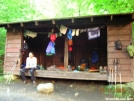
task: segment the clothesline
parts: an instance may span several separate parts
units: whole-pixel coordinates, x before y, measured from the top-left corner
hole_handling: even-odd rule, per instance
[[[82,29],[76,28],[78,29],[72,29],[63,25],[60,26],[60,28],[57,24],[56,26],[59,30],[60,31],[56,33],[56,31],[55,34],[57,34],[58,37],[58,35],[61,36],[63,35],[61,34],[65,35],[69,29],[70,33],[70,35],[73,36],[80,36],[78,35],[84,32],[88,32],[89,39],[93,39],[99,37],[100,37],[100,31],[99,33],[100,28],[101,28],[103,27],[98,27],[86,28]],[[50,36],[52,32],[35,32],[27,30],[26,30],[24,35],[25,37],[28,36],[33,38],[37,36],[37,34],[48,34],[48,38]]]

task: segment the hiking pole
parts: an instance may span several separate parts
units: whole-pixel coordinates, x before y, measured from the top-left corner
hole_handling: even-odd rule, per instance
[[[121,91],[121,95],[122,93],[122,80],[121,73],[119,73],[120,77],[120,81]]]
[[[8,76],[9,76],[6,81],[6,84],[10,84],[11,80],[11,78],[15,69],[17,64],[18,64],[18,60],[17,60],[11,70]]]
[[[108,72],[109,76],[108,74],[109,85],[110,85],[111,79],[111,70],[109,68],[109,74]]]
[[[112,80],[111,84],[113,85],[113,69],[111,69],[112,75]]]
[[[111,84],[111,68],[109,68],[109,74],[108,72],[109,76],[108,74],[109,87],[108,86],[109,92],[109,96],[111,93],[110,94]]]
[[[116,74],[117,69],[116,64],[117,66],[117,59],[114,59],[114,64],[115,72]]]
[[[116,71],[115,73],[115,95],[116,93]]]

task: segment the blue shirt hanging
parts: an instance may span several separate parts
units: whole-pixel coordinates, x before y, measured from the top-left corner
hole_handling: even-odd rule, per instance
[[[72,38],[72,29],[69,29],[67,33],[67,36],[70,41]]]

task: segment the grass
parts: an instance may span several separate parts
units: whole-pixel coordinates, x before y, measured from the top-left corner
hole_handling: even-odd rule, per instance
[[[0,76],[0,81],[1,83],[4,79],[4,76]]]
[[[112,85],[103,86],[105,87],[101,88],[101,92],[102,92],[107,95],[109,96],[110,94],[111,97],[118,98],[122,98],[127,99],[132,98],[130,99],[134,98],[134,92],[131,88],[126,85],[128,84],[122,84],[122,88],[121,90],[121,85],[120,84],[116,85],[116,89],[115,90],[115,85],[114,84]],[[125,101],[125,100],[124,99],[124,101]]]
[[[0,82],[4,80],[3,72],[3,68],[1,66],[0,71]]]

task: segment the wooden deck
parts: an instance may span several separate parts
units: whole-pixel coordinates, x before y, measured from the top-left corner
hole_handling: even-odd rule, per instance
[[[66,71],[68,72],[64,71],[55,71],[41,70],[36,70],[35,73],[35,77],[39,77],[50,78],[67,79],[82,80],[91,80],[104,81],[108,81],[108,75],[106,74],[101,74],[98,72],[83,72],[85,71],[76,72],[70,71],[72,72]],[[131,81],[131,77],[127,77],[124,75],[122,75],[123,82],[129,82]],[[118,73],[117,75],[116,80],[116,82],[120,82],[120,78]],[[12,74],[16,75],[20,75],[19,71],[14,71],[14,73]],[[30,76],[30,72],[26,72],[26,74],[25,72],[26,76]],[[9,71],[5,72],[7,73],[11,72]],[[114,80],[115,78],[113,74]]]
[[[35,76],[38,77],[53,78],[65,79],[69,79],[84,80],[96,80],[100,81],[98,80],[107,81],[107,74],[101,74],[97,72],[92,72],[94,73],[90,72],[76,72],[70,71],[72,72],[58,71],[54,71],[40,70],[36,70],[35,72]],[[30,76],[30,73],[28,72],[25,74],[28,76]],[[14,72],[14,74],[19,75],[19,72]]]

